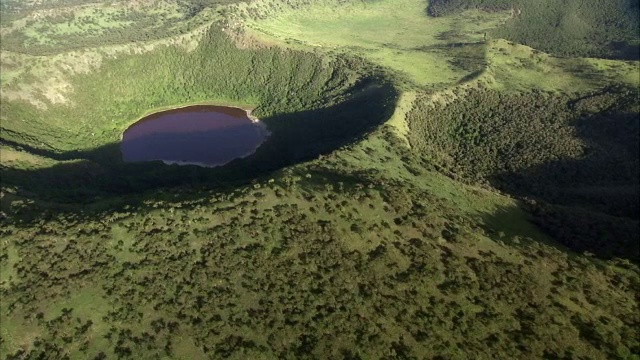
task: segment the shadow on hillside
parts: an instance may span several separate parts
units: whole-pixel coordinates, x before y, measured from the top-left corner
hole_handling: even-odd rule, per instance
[[[444,44],[424,46],[413,48],[412,50],[417,51],[441,53],[449,59],[447,62],[454,70],[468,73],[460,81],[461,83],[472,80],[481,74],[488,67],[487,56],[487,44],[483,41],[473,41],[463,40],[447,33],[439,34],[439,39],[445,41],[451,41],[450,43]]]
[[[608,112],[595,116],[582,118],[575,122],[576,135],[586,143],[587,151],[581,159],[561,159],[518,171],[495,174],[489,180],[492,185],[511,194],[527,199],[526,208],[534,217],[536,225],[567,247],[580,252],[586,251],[603,258],[617,257],[640,260],[640,158],[640,123],[637,112]],[[488,217],[501,215],[493,214]]]
[[[569,61],[570,66],[564,66],[563,70],[578,78],[587,82],[596,89],[603,84],[619,83],[622,74],[628,70],[628,64],[617,62],[608,63],[606,68],[602,68],[592,61],[584,58],[576,58]]]
[[[45,150],[38,150],[19,144],[7,144],[58,160],[73,160],[42,169],[14,169],[6,168],[2,170],[2,181],[5,186],[16,186],[33,198],[62,203],[85,203],[117,197],[136,197],[148,191],[177,186],[185,186],[204,189],[226,188],[245,183],[283,167],[311,159],[353,142],[378,126],[391,116],[398,94],[391,84],[386,84],[379,86],[370,86],[357,92],[350,98],[334,106],[288,114],[281,114],[262,119],[272,134],[253,155],[233,161],[222,167],[208,168],[193,166],[165,165],[159,162],[126,163],[122,161],[119,144],[115,143],[88,151],[77,151],[60,154],[51,153]]]
[[[640,49],[637,43],[621,41],[614,41],[609,44],[608,48],[610,52],[614,54],[615,59],[632,61],[636,61],[640,60]],[[636,13],[637,15],[637,8]]]
[[[0,144],[5,145],[16,150],[20,151],[24,151],[28,153],[40,156],[45,157],[58,161],[67,161],[82,158],[90,153],[83,151],[71,151],[63,153],[59,153],[44,149],[36,148],[27,144],[20,143],[7,139],[0,139]]]
[[[637,113],[614,112],[610,114],[582,118],[575,122],[576,135],[585,143],[587,150],[583,157],[576,159],[561,159],[518,171],[495,174],[491,179],[492,184],[500,188],[508,189],[520,196],[532,196],[566,206],[577,206],[615,216],[636,219],[640,218],[639,190],[640,172],[640,124]]]
[[[589,253],[601,259],[621,258],[640,263],[640,244],[637,239],[640,232],[640,223],[636,220],[612,216],[599,212],[590,211],[580,207],[568,207],[542,202],[530,201],[519,207],[502,207],[490,213],[483,213],[482,220],[487,230],[493,237],[513,246],[527,246],[534,242],[545,242],[544,238],[527,229],[523,228],[521,222],[512,222],[513,218],[521,221],[523,209],[531,214],[530,225],[538,228],[557,243],[547,243],[565,252],[570,250],[579,254]]]

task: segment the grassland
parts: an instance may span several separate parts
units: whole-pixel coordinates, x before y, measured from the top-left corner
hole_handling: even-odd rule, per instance
[[[627,61],[592,58],[558,58],[526,46],[512,43],[501,39],[490,41],[487,58],[488,66],[480,81],[486,83],[489,87],[508,92],[539,90],[558,93],[586,92],[613,84],[625,84],[636,87],[640,85],[640,80],[637,75],[640,68],[637,61]]]
[[[320,2],[299,8],[282,10],[263,20],[251,20],[246,22],[249,33],[259,38],[293,47],[315,48],[324,52],[340,52],[344,51],[363,57],[400,74],[409,81],[421,86],[441,86],[455,83],[474,70],[451,64],[459,52],[446,46],[455,43],[470,46],[483,41],[483,37],[486,32],[507,19],[509,13],[498,13],[492,14],[475,11],[470,11],[448,18],[428,18],[425,13],[425,5],[423,1],[409,0],[399,1],[349,2],[344,5],[328,6],[326,2]],[[479,57],[479,62],[483,61],[483,50],[474,48],[469,55]]]
[[[76,0],[60,0],[77,20],[51,23],[49,32],[41,33],[42,22],[25,23],[30,11],[3,25],[3,31],[23,34],[28,41],[2,44],[2,134],[0,138],[0,353],[3,359],[99,359],[122,358],[178,359],[557,358],[632,359],[640,353],[637,250],[629,248],[602,251],[603,238],[623,233],[614,229],[622,218],[625,231],[639,224],[632,203],[624,214],[616,199],[637,190],[637,184],[620,183],[638,168],[631,141],[637,132],[637,62],[588,58],[558,58],[533,48],[489,36],[512,19],[512,11],[489,12],[472,9],[437,18],[427,16],[427,3],[414,0],[346,1],[261,1],[228,5],[216,1],[163,2],[157,11],[148,2],[79,5]],[[255,113],[273,134],[254,156],[217,169],[122,163],[117,145],[123,130],[146,113],[196,102],[256,107]],[[510,187],[493,182],[495,174],[509,169],[516,180],[537,169],[557,169],[560,162],[564,182],[539,182],[549,188]],[[167,17],[168,27],[139,26],[154,37],[108,36],[139,25],[115,21],[137,11],[147,22]],[[569,187],[590,170],[607,175],[582,177],[594,181],[586,193],[558,197],[557,186]],[[75,48],[67,45],[76,36],[88,36],[92,40]],[[38,14],[50,8],[44,3],[31,5]],[[186,14],[196,14],[182,25],[177,25]],[[579,224],[578,232],[561,221]]]

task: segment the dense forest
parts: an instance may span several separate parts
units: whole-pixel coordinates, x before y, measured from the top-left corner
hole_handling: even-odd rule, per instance
[[[456,179],[493,186],[518,196],[530,198],[564,206],[552,210],[554,215],[541,215],[550,209],[537,203],[534,211],[553,232],[579,230],[580,235],[562,234],[563,241],[584,251],[588,243],[604,243],[597,251],[602,254],[629,255],[638,258],[638,241],[640,162],[637,155],[640,151],[639,101],[636,90],[622,87],[602,89],[589,94],[559,95],[539,92],[510,94],[484,89],[460,91],[456,99],[444,105],[432,105],[427,96],[416,102],[408,117],[411,143],[422,154]],[[606,225],[606,230],[594,231],[594,224]],[[547,224],[550,220],[562,224]],[[569,212],[574,215],[562,215]]]

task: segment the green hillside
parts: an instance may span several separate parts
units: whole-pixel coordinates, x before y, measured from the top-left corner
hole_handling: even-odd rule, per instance
[[[466,182],[487,184],[512,194],[534,198],[538,201],[528,205],[537,216],[537,223],[560,241],[571,247],[604,255],[629,256],[638,257],[638,220],[640,216],[638,183],[640,174],[640,129],[637,117],[639,106],[637,91],[627,88],[607,88],[594,93],[575,96],[546,94],[538,92],[506,94],[493,90],[463,90],[455,100],[443,105],[434,105],[426,98],[417,99],[407,117],[409,124],[409,138],[413,147],[447,174]],[[549,207],[548,203],[561,205]]]
[[[505,0],[434,0],[429,3],[428,14],[437,17],[450,15],[469,9],[481,9],[487,11],[511,11],[511,19],[492,32],[493,36],[517,42],[548,52],[562,56],[582,56],[629,59],[638,59],[640,43],[638,37],[640,22],[640,10],[638,1],[632,0],[591,1],[575,0],[561,2],[548,0],[515,1]]]
[[[625,1],[556,2],[376,0],[256,0],[249,2],[204,0],[60,1],[2,1],[0,149],[0,359],[576,359],[637,359],[640,355],[639,267],[640,193],[639,64],[637,60],[637,12]],[[122,162],[119,144],[123,131],[147,114],[191,104],[229,105],[249,109],[272,133],[254,154],[217,168]]]

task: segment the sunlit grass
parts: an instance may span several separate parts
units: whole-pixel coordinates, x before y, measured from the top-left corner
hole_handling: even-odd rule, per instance
[[[454,59],[447,48],[429,49],[429,47],[440,47],[455,43],[471,43],[483,41],[485,32],[499,25],[509,15],[505,13],[489,13],[477,11],[467,11],[459,15],[445,18],[431,18],[426,15],[426,2],[415,0],[404,0],[394,1],[384,0],[373,3],[357,3],[341,6],[330,3],[321,3],[299,9],[287,9],[270,15],[264,20],[247,22],[251,33],[259,38],[274,40],[285,46],[313,48],[323,51],[335,50],[358,54],[378,64],[399,72],[418,85],[450,84],[460,80],[469,72],[451,65],[449,61]]]
[[[489,79],[490,85],[494,88],[507,91],[523,91],[534,89],[556,92],[566,92],[589,91],[613,83],[624,83],[634,86],[638,86],[640,81],[638,74],[638,62],[584,58],[557,58],[523,45],[514,44],[504,40],[495,40],[490,43],[487,54],[488,60],[488,67],[485,80]]]
[[[435,89],[457,84],[478,70],[453,66],[452,61],[461,60],[459,50],[470,44],[484,42],[486,33],[508,19],[509,13],[490,13],[478,11],[466,11],[460,14],[437,18],[426,16],[426,2],[416,0],[382,1],[371,3],[352,3],[341,5],[328,0],[304,7],[280,9],[276,12],[267,11],[264,19],[246,21],[250,34],[268,43],[329,53],[344,52],[361,56],[396,73],[397,78],[407,80],[414,85]],[[473,50],[479,59],[484,58],[484,73],[481,78],[493,88],[514,91],[537,89],[548,91],[586,91],[612,83],[638,84],[638,64],[633,62],[584,58],[557,58],[523,45],[513,44],[501,39],[489,40],[488,45]]]

